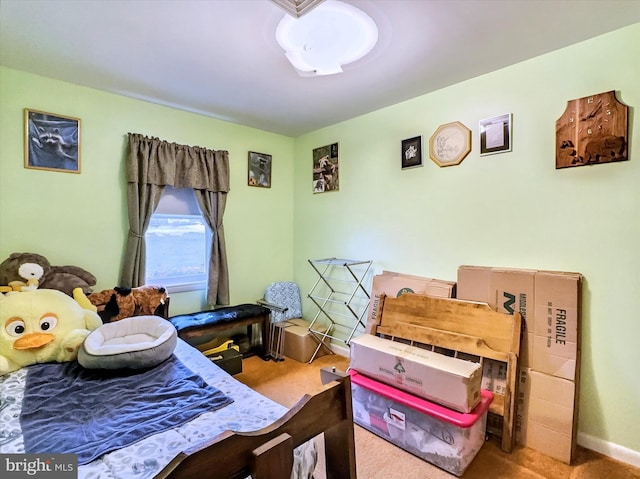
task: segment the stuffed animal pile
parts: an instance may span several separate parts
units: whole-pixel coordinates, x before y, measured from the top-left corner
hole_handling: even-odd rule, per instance
[[[135,288],[129,288],[117,287],[92,294],[92,287],[96,285],[96,279],[94,275],[77,266],[52,266],[46,257],[35,253],[13,253],[0,264],[0,293],[35,291],[41,289],[59,290],[69,296],[77,297],[74,292],[80,291],[83,295],[87,305],[95,310],[104,323],[116,321],[124,318],[141,315],[154,315],[159,306],[165,304],[168,297],[166,289],[160,286],[147,285]]]
[[[46,257],[35,253],[13,253],[0,264],[0,292],[17,291],[29,291],[37,289],[52,289],[61,291],[69,296],[73,296],[73,289],[80,288],[85,295],[90,293],[97,282],[95,276],[82,268],[75,266],[52,266]]]
[[[6,294],[0,294],[0,376],[14,371],[24,366],[38,363],[71,361],[76,359],[80,347],[91,331],[102,325],[101,320],[79,288],[74,292],[79,301],[60,291],[48,289],[37,289],[32,291],[18,292],[10,292]]]
[[[166,302],[167,298],[166,288],[158,286],[146,285],[135,288],[124,288],[118,287],[93,293],[88,296],[89,301],[96,307],[99,315],[105,323],[117,321],[128,317],[140,315],[154,315],[158,307]]]

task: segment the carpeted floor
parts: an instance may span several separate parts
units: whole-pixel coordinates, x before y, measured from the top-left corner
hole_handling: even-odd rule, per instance
[[[464,479],[640,479],[640,470],[579,446],[577,456],[571,467],[528,448],[518,447],[509,455],[501,451],[496,440],[488,440],[463,475]],[[319,357],[311,365],[286,358],[283,362],[264,361],[254,356],[243,361],[243,372],[234,377],[268,397],[288,407],[293,406],[302,395],[320,388],[319,368],[333,366],[344,371],[348,365],[348,358],[337,355]],[[456,477],[414,456],[360,427],[355,425],[357,476],[362,479],[451,479]],[[316,473],[316,479],[324,479],[324,472]]]

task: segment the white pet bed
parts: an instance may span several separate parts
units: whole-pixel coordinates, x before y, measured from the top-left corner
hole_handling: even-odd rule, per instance
[[[78,362],[84,367],[90,369],[118,369],[122,368],[139,369],[153,367],[170,357],[176,347],[177,339],[177,332],[172,323],[158,316],[135,316],[102,325],[88,335],[84,341],[78,353]]]

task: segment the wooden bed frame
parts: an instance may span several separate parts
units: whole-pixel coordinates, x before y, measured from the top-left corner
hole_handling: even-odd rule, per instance
[[[494,391],[494,399],[488,412],[502,417],[501,449],[506,452],[511,452],[514,444],[515,414],[518,380],[518,366],[521,335],[521,315],[517,312],[513,315],[495,312],[485,303],[433,297],[416,294],[406,293],[397,298],[382,295],[374,317],[367,326],[367,332],[390,339],[397,339],[452,351],[457,356],[470,355],[477,358],[482,363],[485,358],[506,363],[506,384],[504,395]]]
[[[242,433],[229,431],[221,434],[203,446],[183,451],[155,477],[159,479],[189,479],[207,477],[243,479],[251,475],[253,479],[290,479],[293,462],[293,449],[324,432],[327,479],[356,479],[355,448],[350,379],[345,377],[327,384],[315,394],[305,396],[279,420],[273,424],[255,432]]]

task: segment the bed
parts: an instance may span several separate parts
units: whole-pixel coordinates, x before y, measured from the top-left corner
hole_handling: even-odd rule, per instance
[[[150,370],[149,377],[158,376],[162,368],[186,369],[186,374],[202,382],[199,391],[214,390],[222,393],[222,399],[210,399],[220,408],[201,412],[187,420],[181,416],[179,425],[146,436],[123,447],[114,447],[101,454],[84,443],[79,445],[79,478],[126,479],[207,477],[226,478],[241,478],[251,476],[255,479],[289,478],[292,470],[303,471],[296,477],[309,477],[302,469],[309,462],[305,456],[316,454],[315,443],[311,439],[324,432],[327,478],[355,478],[355,453],[351,405],[351,392],[349,380],[334,381],[322,387],[314,394],[303,397],[298,404],[289,410],[254,391],[229,375],[184,341],[178,339],[174,354],[166,361]],[[75,360],[67,363],[52,363],[28,366],[0,377],[0,420],[4,426],[0,436],[0,454],[17,454],[36,452],[63,453],[69,450],[33,451],[34,443],[30,420],[32,413],[37,419],[42,407],[33,397],[53,384],[69,384],[66,390],[77,390],[86,372]],[[169,394],[168,398],[155,402],[154,409],[160,416],[166,402],[181,394]],[[110,381],[118,382],[112,376],[113,372],[102,371],[106,392]],[[147,428],[130,423],[126,433]],[[146,379],[134,378],[141,385],[135,394],[147,387]],[[87,441],[103,446],[99,437],[87,437]],[[110,395],[107,406],[117,402],[115,395]],[[177,411],[169,409],[166,421]],[[60,444],[64,441],[54,440],[48,444]],[[74,405],[73,414],[81,414]],[[41,440],[43,435],[37,435],[35,443]],[[119,415],[115,410],[111,416]]]

